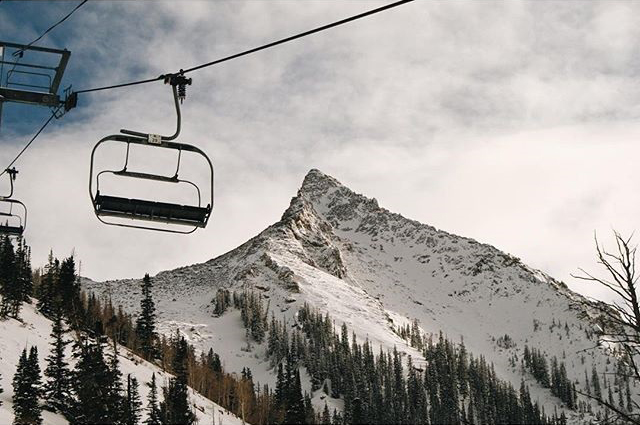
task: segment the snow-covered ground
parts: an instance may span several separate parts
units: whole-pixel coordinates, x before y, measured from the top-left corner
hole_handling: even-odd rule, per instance
[[[11,424],[14,418],[11,399],[13,394],[11,381],[15,373],[18,360],[23,348],[37,345],[38,349],[41,370],[45,370],[46,364],[45,360],[50,350],[49,344],[52,324],[50,320],[39,314],[32,305],[25,305],[21,313],[22,322],[12,319],[0,321],[0,372],[1,376],[0,385],[4,391],[0,396],[2,403],[0,407],[0,424]],[[119,350],[121,370],[124,376],[131,374],[137,378],[140,384],[139,389],[144,408],[146,408],[147,396],[149,389],[145,384],[151,381],[151,375],[155,372],[158,386],[163,385],[169,379],[169,375],[154,365],[139,358],[121,346]],[[231,425],[242,424],[241,420],[218,405],[208,400],[195,392],[190,391],[190,398],[197,416],[199,424]],[[60,425],[69,423],[60,415],[43,411],[43,423],[47,425]],[[141,418],[146,420],[146,410]]]
[[[563,409],[562,403],[517,367],[512,367],[508,360],[515,354],[521,359],[525,344],[565,362],[568,374],[579,390],[584,389],[584,376],[594,365],[600,374],[613,371],[615,360],[603,348],[589,349],[597,344],[586,332],[594,330],[594,324],[583,316],[587,313],[580,302],[585,300],[542,272],[530,269],[518,260],[490,246],[468,238],[460,237],[408,219],[379,207],[376,201],[353,192],[331,177],[312,169],[281,220],[233,251],[207,262],[160,273],[155,277],[153,294],[163,332],[180,328],[199,349],[213,348],[221,357],[228,372],[250,367],[257,382],[275,384],[275,373],[264,360],[264,347],[257,346],[248,351],[243,327],[237,311],[213,318],[211,301],[220,287],[233,289],[252,288],[261,293],[272,311],[294,324],[296,311],[306,302],[324,312],[329,312],[338,325],[344,322],[362,338],[391,350],[394,346],[419,360],[420,355],[393,332],[392,325],[402,325],[416,318],[425,332],[436,334],[441,331],[454,341],[464,340],[467,349],[476,356],[482,355],[495,364],[497,374],[518,388],[523,377],[531,387],[532,398],[541,401],[547,413]],[[93,283],[87,279],[83,287],[111,298],[133,314],[140,308],[140,279]],[[515,343],[510,349],[498,346],[497,339],[508,334]],[[583,421],[571,412],[567,412],[573,424]]]

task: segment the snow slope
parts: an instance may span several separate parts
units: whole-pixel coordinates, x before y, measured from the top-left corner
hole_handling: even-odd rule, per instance
[[[403,217],[379,207],[376,201],[355,193],[319,170],[311,170],[281,220],[236,249],[207,262],[160,273],[154,277],[154,296],[162,329],[167,332],[179,327],[199,349],[207,350],[211,347],[220,354],[228,371],[238,371],[249,365],[257,381],[274,384],[274,372],[263,359],[263,347],[257,346],[247,353],[243,327],[237,312],[213,318],[211,302],[218,288],[252,288],[263,293],[271,309],[294,322],[297,309],[305,302],[331,315],[339,325],[343,321],[362,338],[391,349],[395,346],[417,359],[421,357],[392,331],[392,325],[400,325],[416,318],[425,332],[436,334],[441,331],[454,340],[464,339],[465,345],[475,355],[483,355],[495,364],[498,375],[518,387],[523,376],[531,387],[532,396],[540,401],[548,412],[564,408],[560,402],[518,367],[512,367],[508,360],[515,354],[521,359],[525,343],[567,363],[568,375],[582,389],[585,374],[594,364],[600,374],[614,367],[610,354],[602,348],[590,350],[597,342],[589,336],[595,326],[581,302],[583,298],[542,272],[527,267],[517,259],[489,245],[448,233]],[[100,282],[84,281],[85,288],[107,296],[130,312],[137,312],[140,299],[140,279]],[[497,339],[508,334],[516,344],[509,348],[499,347]],[[581,421],[569,411],[573,423]]]
[[[45,370],[46,364],[45,358],[49,355],[49,345],[52,322],[37,312],[32,305],[25,304],[21,313],[22,321],[11,319],[0,322],[0,372],[1,376],[0,385],[4,391],[0,396],[2,403],[0,407],[0,424],[11,424],[14,418],[11,399],[13,394],[11,381],[15,373],[18,360],[23,348],[37,345],[38,349],[41,370]],[[155,372],[158,385],[164,385],[170,375],[161,371],[158,367],[137,357],[123,347],[119,347],[120,365],[123,376],[131,374],[137,378],[140,384],[139,389],[144,408],[146,408],[147,396],[149,389],[145,384],[151,381],[151,375]],[[190,390],[190,396],[199,424],[217,424],[231,425],[242,424],[241,420],[216,404]],[[43,423],[47,425],[60,425],[68,423],[63,416],[46,411],[43,411]],[[146,419],[146,412],[142,415],[142,420]]]

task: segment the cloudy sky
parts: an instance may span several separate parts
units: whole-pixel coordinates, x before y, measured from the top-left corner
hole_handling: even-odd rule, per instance
[[[191,74],[194,80],[183,108],[182,141],[199,145],[212,157],[216,170],[216,209],[209,227],[188,237],[101,226],[93,214],[87,191],[90,151],[99,138],[125,128],[171,134],[174,122],[169,88],[158,83],[80,96],[78,108],[52,124],[18,163],[17,195],[29,206],[28,242],[33,246],[34,262],[42,265],[50,248],[60,257],[75,252],[82,262],[82,273],[97,280],[132,277],[206,260],[236,247],[279,218],[310,168],[320,168],[356,191],[375,198],[388,209],[448,231],[490,243],[567,282],[574,289],[598,295],[570,277],[580,267],[596,270],[593,242],[594,230],[607,242],[614,227],[626,235],[638,227],[640,212],[638,181],[640,93],[640,28],[633,19],[640,11],[639,2],[606,2],[421,1],[275,48]],[[250,48],[384,4],[380,1],[233,1],[89,2],[39,43],[73,52],[63,84],[80,89],[158,76]],[[79,2],[0,2],[0,40],[28,43]],[[6,104],[0,136],[0,162],[7,163],[47,117],[47,110]],[[144,151],[135,156],[144,166],[174,166],[170,157],[155,158]],[[114,160],[119,152],[106,150],[106,161]]]

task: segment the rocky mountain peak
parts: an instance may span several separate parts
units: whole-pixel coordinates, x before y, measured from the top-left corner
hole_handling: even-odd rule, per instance
[[[311,200],[315,200],[332,192],[338,189],[347,189],[339,181],[317,169],[311,169],[304,178],[302,185],[298,193],[298,196],[304,196]]]
[[[311,169],[305,177],[297,196],[293,198],[290,206],[283,218],[291,215],[295,211],[299,212],[303,209],[307,212],[312,211],[335,227],[338,227],[348,221],[356,220],[360,221],[371,212],[380,211],[377,201],[356,193],[342,184],[336,179],[316,169]]]

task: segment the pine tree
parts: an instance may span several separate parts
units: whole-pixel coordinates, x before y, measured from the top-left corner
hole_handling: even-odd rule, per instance
[[[124,404],[123,424],[130,425],[138,425],[141,414],[140,410],[141,406],[140,396],[139,396],[137,379],[129,374],[127,376],[127,381],[126,398]]]
[[[119,366],[117,343],[115,339],[113,339],[113,352],[110,356],[108,368],[108,388],[107,395],[110,420],[116,423],[120,422],[125,423],[123,419],[125,412],[125,407],[126,397],[123,395],[122,376]]]
[[[75,320],[76,316],[79,312],[80,302],[80,285],[77,278],[75,260],[73,255],[63,260],[60,266],[58,285],[56,296],[59,296],[59,300],[62,304],[63,312],[71,319]]]
[[[64,339],[64,335],[65,331],[60,310],[59,309],[54,318],[51,336],[53,338],[51,351],[50,355],[46,358],[47,364],[44,374],[48,378],[44,388],[44,397],[47,407],[54,411],[58,411],[66,415],[70,414],[72,385],[72,375],[65,357],[65,352],[66,346],[71,342]]]
[[[147,410],[148,415],[144,425],[162,425],[160,411],[158,405],[158,397],[156,381],[155,373],[153,373],[151,382],[147,384],[149,386],[150,390],[148,395]]]
[[[16,256],[16,277],[18,284],[22,291],[21,297],[22,301],[30,303],[30,298],[33,294],[33,279],[31,267],[31,253],[30,249],[23,238],[19,238],[17,243]]]
[[[111,406],[109,406],[112,374],[104,359],[102,338],[98,337],[94,342],[82,340],[76,344],[74,356],[78,358],[73,375],[73,388],[76,400],[72,415],[77,424],[85,424],[108,423],[113,422]]]
[[[13,398],[14,424],[21,424],[38,425],[42,424],[41,409],[39,403],[40,385],[40,370],[38,365],[37,350],[33,346],[28,357],[26,347],[23,351],[20,357],[16,373],[13,379],[13,387],[14,393]]]
[[[401,423],[405,415],[405,411],[407,403],[406,387],[401,359],[396,347],[394,345],[393,358],[389,365],[392,366],[393,380],[393,389],[394,395],[392,403],[395,415],[395,423]]]
[[[142,285],[142,290],[141,311],[136,323],[136,334],[140,343],[140,348],[145,358],[150,359],[156,356],[155,343],[157,336],[155,329],[155,305],[152,297],[151,290],[153,286],[149,275],[145,274]]]
[[[207,364],[212,371],[217,374],[222,373],[222,364],[220,358],[218,354],[214,352],[212,348],[211,347],[207,355]]]
[[[601,399],[602,395],[600,384],[599,376],[596,369],[594,364],[592,371],[592,379],[591,381],[593,386],[594,394],[597,399]]]
[[[306,392],[305,391],[303,403],[304,405],[304,420],[303,424],[314,424],[315,420],[315,414],[312,403],[310,394]]]
[[[329,411],[327,403],[325,401],[325,404],[321,419],[321,425],[331,425],[331,418],[330,411]]]
[[[34,394],[38,397],[42,396],[42,377],[38,359],[38,351],[37,346],[32,346],[29,353],[28,362],[27,374],[28,380],[33,390]]]
[[[59,274],[59,264],[58,260],[54,258],[52,250],[50,251],[47,264],[44,268],[44,272],[36,295],[38,299],[36,306],[41,313],[47,317],[52,317],[54,310],[53,306],[55,297],[57,292],[57,286]]]
[[[23,298],[23,290],[20,284],[22,283],[19,279],[18,264],[13,244],[9,238],[6,236],[0,240],[0,294],[2,298],[0,301],[0,317],[4,318],[9,317],[18,318],[21,305]]]
[[[286,401],[286,386],[287,384],[285,380],[282,363],[278,363],[278,367],[276,384],[275,395],[275,402],[278,409],[284,408]]]
[[[20,423],[27,414],[28,412],[27,401],[29,396],[25,369],[26,369],[28,360],[27,355],[27,349],[24,348],[18,362],[16,373],[14,375],[12,383],[14,392],[13,397],[13,408],[15,416],[15,423]]]
[[[291,375],[291,379],[288,384],[289,389],[287,397],[287,404],[284,423],[287,424],[305,424],[305,411],[304,400],[301,386],[299,369],[296,367]]]
[[[187,361],[188,347],[187,343],[184,337],[179,337],[176,344],[176,350],[172,364],[173,372],[175,377],[170,379],[167,387],[163,387],[163,393],[164,399],[160,406],[162,421],[169,424],[179,424],[190,425],[196,422],[195,414],[191,410],[188,397],[188,389],[187,385],[188,379]]]
[[[217,292],[215,299],[214,298],[215,305],[213,313],[215,317],[219,317],[225,313],[229,305],[230,301],[230,294],[228,290],[220,288]]]

